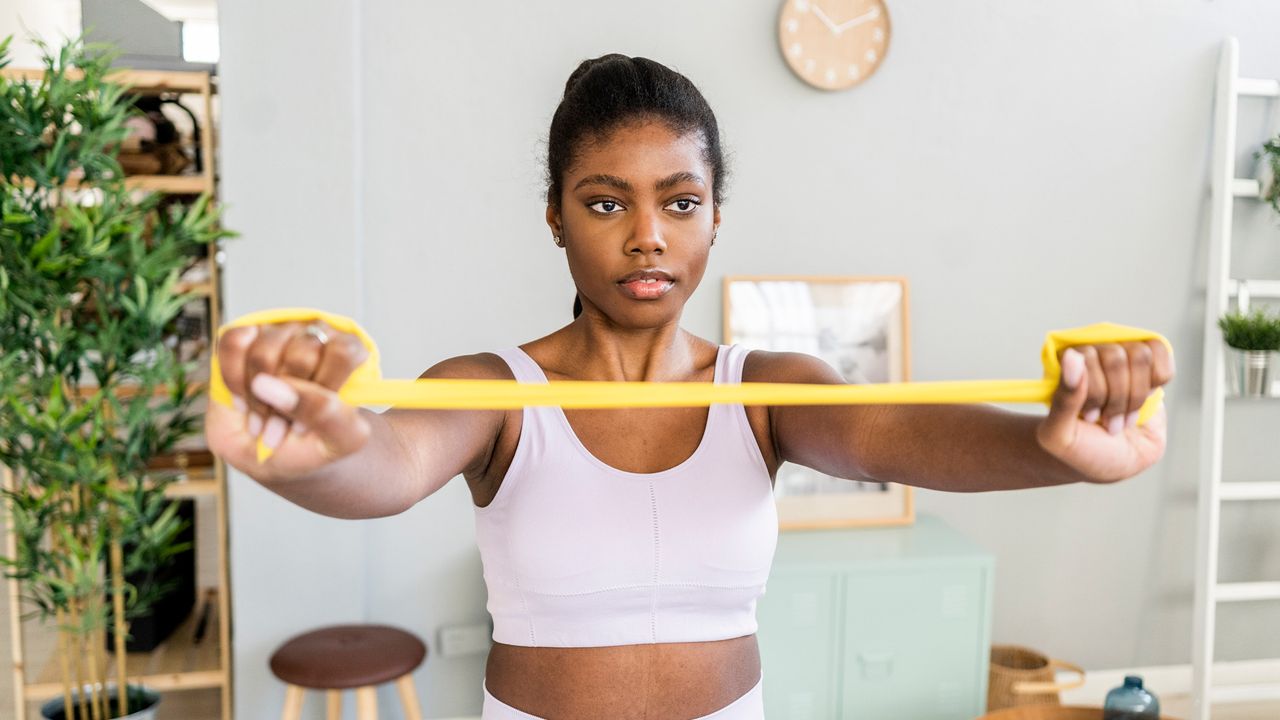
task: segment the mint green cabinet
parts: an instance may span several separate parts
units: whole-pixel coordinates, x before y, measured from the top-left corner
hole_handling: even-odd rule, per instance
[[[758,608],[759,635],[764,671],[764,698],[768,720],[969,720],[984,712],[989,650],[993,557],[934,517],[921,516],[913,527],[785,532],[780,537],[772,574]]]

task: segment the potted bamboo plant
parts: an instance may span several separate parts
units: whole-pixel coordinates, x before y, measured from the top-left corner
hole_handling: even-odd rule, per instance
[[[196,363],[179,355],[173,342],[175,317],[195,297],[183,291],[178,278],[210,243],[226,235],[206,198],[185,205],[126,189],[116,155],[131,110],[126,88],[109,80],[111,53],[105,48],[72,41],[55,50],[44,45],[44,77],[34,81],[0,79],[0,385],[0,463],[9,471],[3,506],[16,551],[1,560],[9,577],[20,581],[25,606],[56,629],[62,695],[42,708],[46,718],[89,720],[153,717],[158,695],[128,683],[125,648],[129,622],[166,590],[160,586],[130,586],[124,578],[161,566],[184,547],[176,539],[183,526],[164,490],[173,477],[147,471],[148,462],[198,431]],[[108,678],[107,632],[113,638],[114,672]],[[9,39],[0,44],[0,68],[7,64]]]
[[[1236,312],[1229,313],[1220,318],[1219,325],[1229,349],[1227,366],[1229,383],[1233,393],[1244,396],[1266,396],[1270,394],[1276,352],[1280,350],[1280,315],[1273,315],[1260,308],[1247,314]]]

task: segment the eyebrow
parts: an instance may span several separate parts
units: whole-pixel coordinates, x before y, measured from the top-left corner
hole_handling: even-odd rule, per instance
[[[605,174],[596,174],[585,177],[576,184],[574,188],[576,190],[588,185],[602,185],[610,187],[626,192],[631,192],[635,189],[630,183],[621,177]],[[691,182],[705,186],[703,179],[695,173],[687,171],[680,171],[657,181],[654,186],[656,190],[660,191],[668,189],[683,182]]]

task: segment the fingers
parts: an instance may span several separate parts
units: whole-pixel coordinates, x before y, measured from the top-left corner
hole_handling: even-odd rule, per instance
[[[371,429],[367,420],[360,415],[358,408],[344,403],[332,389],[313,382],[292,377],[276,377],[266,374],[259,374],[253,379],[251,389],[254,395],[278,412],[280,417],[298,425],[303,425],[323,443],[331,458],[335,459],[353,453],[366,443]],[[264,431],[262,441],[273,450],[284,441],[285,432],[279,428],[285,427],[283,422]]]
[[[1118,434],[1123,429],[1129,398],[1129,390],[1131,382],[1129,375],[1129,361],[1124,347],[1117,344],[1104,344],[1098,346],[1098,357],[1107,381],[1107,397],[1102,407],[1101,424],[1113,435]]]
[[[1096,422],[1100,419],[1103,407],[1107,401],[1108,386],[1106,377],[1099,356],[1099,352],[1096,346],[1089,345],[1076,348],[1084,357],[1086,368],[1085,373],[1088,385],[1088,394],[1082,410],[1082,419],[1091,423]]]
[[[326,343],[323,357],[319,363],[311,380],[320,385],[335,391],[341,388],[353,372],[369,358],[369,352],[357,336],[345,333],[330,336],[330,340]]]
[[[1146,342],[1152,353],[1152,375],[1151,384],[1153,389],[1160,387],[1172,381],[1175,374],[1175,364],[1172,352],[1164,343],[1158,340],[1150,340]]]
[[[337,391],[356,368],[368,358],[368,353],[356,335],[339,331],[320,321],[315,321],[326,339],[323,343],[317,335],[308,331],[309,323],[290,322],[235,328],[224,332],[219,339],[219,362],[225,383],[233,396],[233,402],[245,411],[245,428],[250,435],[278,444],[288,432],[291,419],[253,391],[255,379],[260,376],[293,378],[314,381],[322,387]]]
[[[244,376],[246,352],[259,331],[257,325],[232,329],[223,333],[218,340],[216,351],[219,359],[220,368],[224,383],[233,397],[244,398],[248,395],[247,382]]]
[[[1083,353],[1074,348],[1067,348],[1060,357],[1061,379],[1052,399],[1049,414],[1038,430],[1039,440],[1043,446],[1053,451],[1064,451],[1074,443],[1077,430],[1077,418],[1080,414],[1090,393],[1089,379]]]
[[[285,349],[297,329],[296,322],[261,326],[257,335],[246,354],[245,369],[245,383],[251,388],[255,376],[262,373],[276,375]],[[250,393],[246,397],[250,412],[247,420],[249,433],[254,436],[259,436],[264,432],[266,423],[272,415],[271,407]]]
[[[1152,350],[1147,344],[1139,342],[1124,343],[1124,350],[1128,360],[1129,396],[1127,402],[1124,424],[1126,428],[1135,427],[1140,409],[1145,402],[1151,391],[1151,378]]]
[[[1140,409],[1152,392],[1171,381],[1174,375],[1173,357],[1164,343],[1156,339],[1142,342],[1110,343],[1074,347],[1084,357],[1087,394],[1080,417],[1087,422],[1096,422],[1112,434],[1119,434],[1125,427],[1135,427]]]

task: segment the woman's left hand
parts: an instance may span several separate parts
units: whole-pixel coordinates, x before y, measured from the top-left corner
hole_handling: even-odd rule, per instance
[[[1048,415],[1037,428],[1037,439],[1045,450],[1093,482],[1105,483],[1130,478],[1155,463],[1163,454],[1166,442],[1167,418],[1163,401],[1153,416],[1142,426],[1136,424],[1138,412],[1150,393],[1169,382],[1174,376],[1173,356],[1161,341],[1152,341],[1116,344],[1082,345],[1068,348],[1060,354],[1061,378]]]

